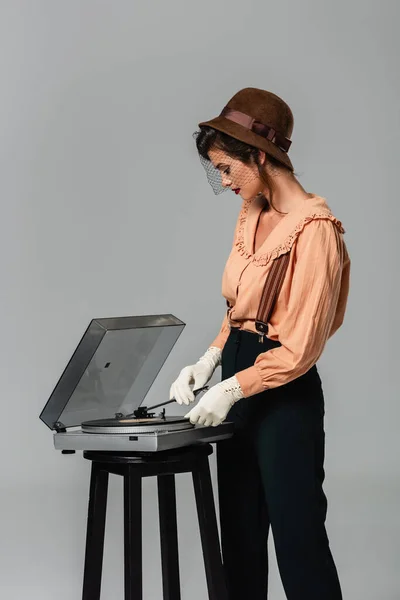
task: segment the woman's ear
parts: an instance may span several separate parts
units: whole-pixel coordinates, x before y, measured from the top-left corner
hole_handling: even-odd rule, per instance
[[[264,151],[260,150],[259,149],[259,154],[260,164],[263,165],[264,165],[266,158],[266,153]]]

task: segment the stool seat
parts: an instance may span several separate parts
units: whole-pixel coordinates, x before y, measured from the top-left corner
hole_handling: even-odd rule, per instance
[[[208,457],[213,451],[211,444],[198,444],[170,450],[155,452],[133,452],[83,451],[84,458],[92,461],[88,513],[83,589],[82,600],[100,600],[108,485],[109,473],[124,476],[124,578],[125,600],[143,600],[142,565],[142,477],[157,476],[163,592],[163,600],[181,600],[179,569],[175,479],[176,473],[191,472],[193,481],[206,576],[209,600],[228,600],[224,577]]]

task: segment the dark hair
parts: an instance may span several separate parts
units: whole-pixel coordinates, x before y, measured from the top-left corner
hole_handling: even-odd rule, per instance
[[[266,203],[266,210],[270,210],[271,205],[274,209],[272,198],[275,187],[273,179],[264,168],[260,161],[259,152],[258,148],[236,139],[229,135],[208,126],[200,126],[200,131],[194,133],[192,137],[195,137],[197,150],[200,156],[204,159],[210,161],[208,153],[213,148],[220,149],[233,158],[238,159],[246,165],[253,161],[257,166],[260,177],[265,183],[269,189],[270,195],[269,199],[262,195]],[[265,155],[269,163],[274,169],[283,169],[292,172],[288,167],[269,155]],[[282,214],[281,211],[276,210]]]

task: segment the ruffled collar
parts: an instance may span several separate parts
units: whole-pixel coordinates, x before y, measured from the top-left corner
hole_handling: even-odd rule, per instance
[[[311,193],[308,198],[297,207],[285,215],[278,223],[255,253],[251,252],[253,246],[254,236],[259,216],[262,209],[262,205],[258,198],[244,201],[238,219],[238,225],[235,240],[235,247],[240,254],[257,265],[265,265],[270,261],[291,250],[293,244],[296,239],[307,223],[315,219],[329,219],[336,225],[341,233],[345,232],[342,224],[332,213],[325,198]]]

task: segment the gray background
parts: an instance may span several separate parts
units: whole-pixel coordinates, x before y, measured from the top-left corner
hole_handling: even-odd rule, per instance
[[[294,108],[295,124],[291,157],[305,189],[326,197],[335,215],[343,221],[352,262],[352,284],[345,326],[331,339],[319,364],[326,396],[326,491],[329,499],[328,528],[345,598],[353,600],[394,600],[400,597],[399,553],[398,408],[399,330],[398,229],[399,209],[397,180],[399,129],[398,35],[399,4],[395,1],[219,1],[35,0],[2,0],[0,5],[1,143],[1,377],[2,381],[0,595],[8,599],[72,600],[80,597],[90,465],[78,455],[66,457],[52,449],[52,434],[37,417],[91,318],[171,312],[188,324],[147,400],[165,399],[171,382],[183,366],[197,359],[217,333],[226,306],[220,294],[221,276],[241,199],[229,193],[215,197],[197,157],[192,136],[199,121],[216,115],[231,96],[242,87],[257,86],[279,94]],[[183,599],[204,600],[206,591],[191,480],[187,474],[178,477],[179,534]],[[123,598],[122,483],[111,479],[102,598]],[[161,585],[155,481],[144,481],[144,520],[145,598],[161,598]],[[271,541],[271,600],[284,599]]]

